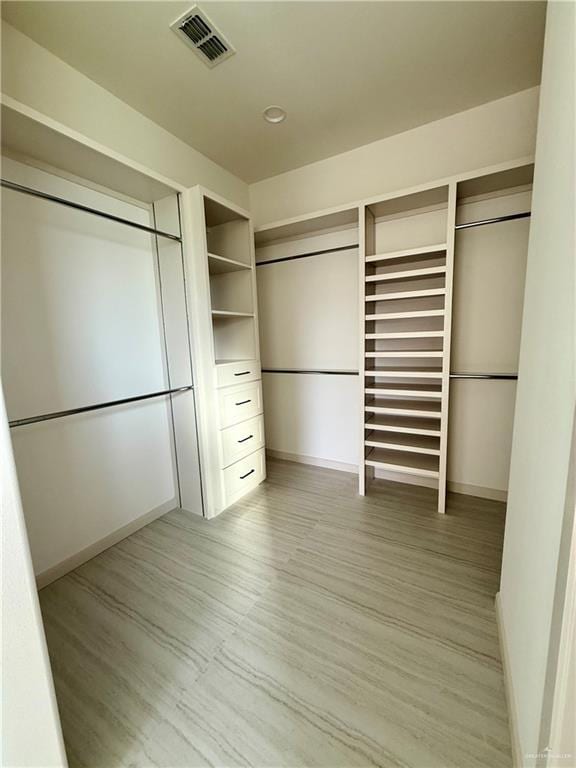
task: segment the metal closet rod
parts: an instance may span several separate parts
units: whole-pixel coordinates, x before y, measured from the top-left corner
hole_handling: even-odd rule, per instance
[[[337,370],[315,369],[303,369],[285,368],[281,369],[271,368],[262,368],[263,373],[299,374],[310,374],[333,375],[358,375],[358,370]]]
[[[170,395],[194,389],[193,385],[185,386],[152,393],[95,404],[37,416],[26,418],[13,420],[9,422],[10,428],[28,425],[41,422],[103,409],[146,400],[162,396]]]
[[[483,373],[451,373],[449,378],[464,379],[481,379],[504,380],[518,380],[518,374]]]
[[[473,222],[459,224],[455,225],[455,229],[457,230],[497,223],[527,218],[531,217],[531,212],[523,212],[505,215],[477,221]]]
[[[0,179],[0,185],[11,190],[36,197],[68,207],[77,210],[104,218],[151,234],[169,239],[174,241],[181,242],[181,237],[139,223],[87,206],[19,184],[4,179]]]
[[[299,374],[345,375],[358,375],[360,372],[353,370],[338,370],[316,369],[296,369],[292,368],[288,369],[262,368],[262,373]],[[472,379],[478,379],[482,380],[486,379],[501,380],[518,380],[518,374],[482,373],[451,373],[449,378]],[[373,376],[386,376],[386,371],[373,369],[366,371],[366,374]],[[410,378],[410,372],[406,370],[405,377]]]
[[[305,253],[291,256],[282,257],[265,261],[257,262],[256,267],[299,259],[320,255],[348,250],[352,250],[358,247],[358,243],[349,245],[320,250]]]
[[[255,263],[257,267],[304,258],[358,248],[358,243],[349,245],[314,251],[296,255],[277,258]],[[455,229],[458,230],[496,223],[528,218],[531,216],[531,212],[519,212],[521,213],[512,214],[466,223],[455,225]]]

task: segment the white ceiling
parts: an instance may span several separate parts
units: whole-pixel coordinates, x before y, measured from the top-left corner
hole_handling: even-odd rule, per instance
[[[536,85],[540,80],[545,4],[537,1],[517,2],[432,2],[202,2],[198,3],[235,47],[238,53],[210,71],[170,29],[168,24],[194,4],[189,2],[3,2],[2,15],[7,21],[127,103],[246,181],[259,180]],[[275,127],[264,122],[260,113],[268,104],[279,104],[288,111],[288,121]]]

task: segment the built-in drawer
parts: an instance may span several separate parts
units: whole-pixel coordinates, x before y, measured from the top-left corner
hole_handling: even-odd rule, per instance
[[[256,381],[249,384],[221,389],[218,394],[220,413],[220,427],[222,429],[252,418],[257,415],[261,414],[263,410],[262,403],[262,390],[260,381]]]
[[[263,447],[265,439],[264,434],[264,420],[262,416],[257,417],[225,429],[220,432],[221,445],[221,466],[224,468],[255,451]]]
[[[216,386],[221,387],[242,384],[257,380],[261,378],[261,373],[260,362],[256,360],[221,364],[216,367]]]
[[[256,486],[264,479],[266,474],[265,467],[265,450],[262,448],[228,467],[223,470],[226,507],[238,500],[247,492]]]

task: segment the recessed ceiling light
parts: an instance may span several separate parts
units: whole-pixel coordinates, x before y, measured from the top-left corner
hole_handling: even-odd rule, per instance
[[[282,108],[275,105],[271,105],[266,108],[263,113],[263,116],[266,121],[273,124],[277,124],[282,122],[286,119],[287,115],[286,111]]]

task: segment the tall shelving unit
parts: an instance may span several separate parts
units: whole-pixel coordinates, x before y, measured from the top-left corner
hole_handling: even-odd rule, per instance
[[[359,485],[360,493],[365,494],[366,481],[377,475],[403,481],[418,481],[438,486],[438,512],[445,512],[445,500],[452,280],[455,202],[455,185],[445,185],[397,198],[384,199],[365,205],[361,246],[361,363],[362,437],[363,453]]]
[[[192,332],[199,362],[200,397],[203,402],[200,440],[205,489],[207,516],[213,517],[242,497],[265,478],[263,405],[259,348],[253,232],[248,212],[204,189],[197,187],[187,196],[185,204],[191,212],[193,248],[188,260],[192,279],[196,286],[195,294],[196,302],[191,318]]]
[[[373,476],[438,488],[438,512],[445,512],[449,458],[453,490],[496,499],[505,499],[518,359],[533,161],[528,159],[448,179],[441,183],[363,203],[360,238],[361,371],[362,443],[359,490],[364,495],[367,483]],[[477,482],[460,482],[464,473]]]

